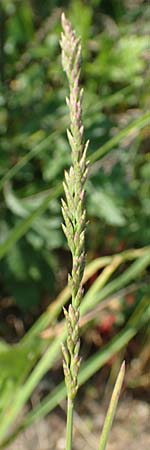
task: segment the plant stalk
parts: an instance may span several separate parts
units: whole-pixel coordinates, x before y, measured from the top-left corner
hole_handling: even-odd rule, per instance
[[[73,427],[73,417],[74,405],[74,401],[69,398],[68,397],[67,408],[67,419],[66,436],[66,450],[72,450],[72,445]]]
[[[112,425],[116,410],[120,394],[124,378],[125,372],[125,362],[124,360],[120,369],[115,385],[110,402],[107,414],[105,420],[103,428],[100,439],[99,446],[98,450],[105,450],[108,440]]]

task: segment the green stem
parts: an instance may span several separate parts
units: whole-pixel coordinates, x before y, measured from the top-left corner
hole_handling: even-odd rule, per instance
[[[108,440],[113,421],[115,414],[119,398],[123,382],[125,373],[125,363],[124,361],[120,369],[117,379],[113,392],[110,402],[108,410],[106,417],[101,435],[99,446],[99,450],[105,450]]]
[[[67,420],[66,437],[66,450],[72,450],[72,443],[73,425],[73,418],[74,402],[69,398],[68,397],[67,412]]]

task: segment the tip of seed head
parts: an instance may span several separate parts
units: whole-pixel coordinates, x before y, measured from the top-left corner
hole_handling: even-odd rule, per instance
[[[66,21],[66,19],[65,14],[66,13],[62,12],[61,16],[61,20],[62,26]]]

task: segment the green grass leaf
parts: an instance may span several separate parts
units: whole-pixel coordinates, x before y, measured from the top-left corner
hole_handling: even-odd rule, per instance
[[[118,402],[122,386],[124,378],[125,372],[125,362],[124,360],[120,369],[114,388],[110,402],[107,414],[105,420],[100,439],[99,448],[99,450],[105,450],[108,440],[110,432],[114,418]]]

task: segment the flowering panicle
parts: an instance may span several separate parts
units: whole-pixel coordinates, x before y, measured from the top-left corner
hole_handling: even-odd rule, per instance
[[[66,73],[68,80],[70,93],[66,101],[69,108],[70,116],[70,130],[66,130],[71,149],[72,159],[72,164],[69,171],[65,173],[64,189],[66,198],[64,201],[62,198],[62,210],[64,221],[62,226],[68,242],[72,255],[72,271],[68,278],[72,296],[72,304],[69,305],[68,311],[64,310],[67,323],[67,341],[66,345],[62,345],[63,357],[63,365],[66,384],[69,398],[73,400],[76,394],[78,387],[78,383],[77,378],[80,365],[79,348],[80,350],[79,327],[79,308],[83,293],[82,283],[85,261],[85,242],[86,212],[84,206],[84,186],[88,171],[88,163],[86,160],[86,156],[88,145],[88,140],[85,144],[83,138],[84,128],[82,124],[82,105],[83,89],[80,89],[79,84],[81,56],[81,46],[80,41],[76,36],[69,21],[66,18],[62,13],[62,25],[63,31],[61,35],[62,61],[63,68]]]

